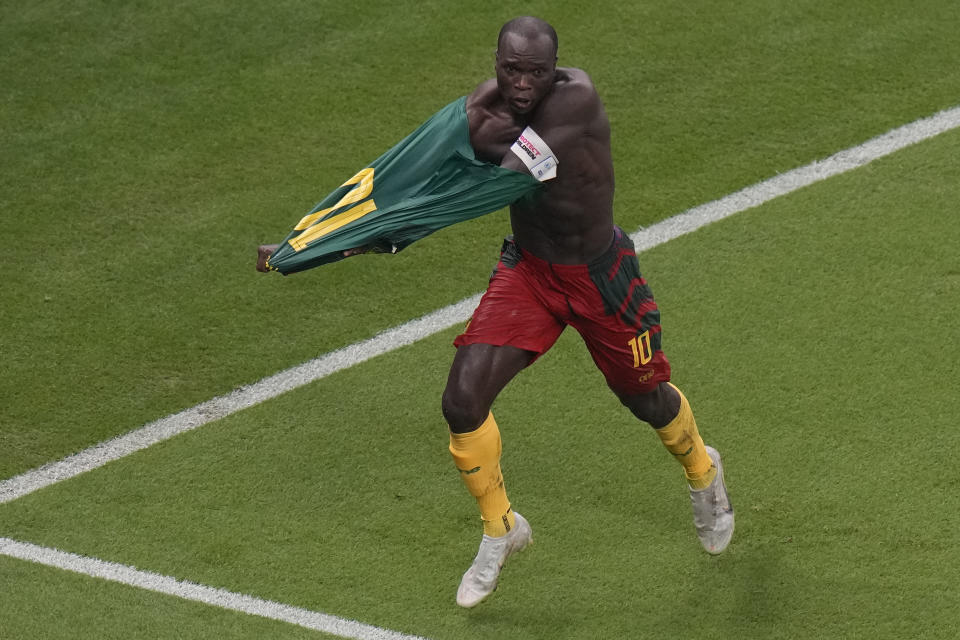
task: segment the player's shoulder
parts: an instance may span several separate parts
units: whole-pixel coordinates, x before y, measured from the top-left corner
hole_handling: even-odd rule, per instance
[[[581,69],[564,67],[557,69],[556,77],[552,91],[545,99],[540,111],[542,116],[552,121],[575,121],[590,122],[602,108],[601,100],[589,75]]]
[[[554,93],[561,95],[566,99],[592,99],[598,96],[592,80],[587,72],[579,68],[567,67],[557,67],[554,84]]]
[[[572,86],[593,88],[593,83],[588,73],[583,69],[571,67],[556,67],[556,82]]]
[[[491,105],[499,99],[499,93],[496,79],[492,78],[482,82],[468,95],[466,104],[468,109],[475,107],[483,108]]]

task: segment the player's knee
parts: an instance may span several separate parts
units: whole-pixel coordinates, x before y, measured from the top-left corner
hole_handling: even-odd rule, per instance
[[[445,391],[442,398],[442,411],[451,431],[455,433],[465,433],[477,429],[486,419],[491,408],[473,394],[457,389],[448,387]]]
[[[660,428],[667,425],[677,414],[679,410],[679,396],[672,387],[666,383],[662,383],[653,390],[647,393],[628,395],[618,395],[621,402],[627,408],[639,419],[649,424],[655,428]]]

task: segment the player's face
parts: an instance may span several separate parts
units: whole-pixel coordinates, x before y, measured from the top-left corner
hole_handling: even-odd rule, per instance
[[[496,56],[496,73],[499,92],[512,111],[519,115],[529,114],[550,90],[553,85],[555,71],[556,55],[551,38],[545,34],[535,38],[529,39],[515,33],[506,33],[500,43]]]

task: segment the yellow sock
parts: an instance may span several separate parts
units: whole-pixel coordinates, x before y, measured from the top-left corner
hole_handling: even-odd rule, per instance
[[[479,428],[471,432],[459,434],[451,432],[449,449],[462,478],[469,492],[475,497],[480,510],[485,535],[499,537],[507,534],[515,526],[515,518],[505,491],[500,465],[502,446],[498,427],[491,413]]]
[[[664,427],[656,430],[665,447],[674,455],[684,468],[686,479],[692,489],[705,489],[713,480],[716,475],[717,471],[705,448],[703,441],[699,434],[692,411],[686,398],[682,392],[671,384],[674,389],[679,393],[681,400],[681,405],[678,415],[668,424]]]

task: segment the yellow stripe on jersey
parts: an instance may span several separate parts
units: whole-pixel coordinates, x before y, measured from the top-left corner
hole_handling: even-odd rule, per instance
[[[375,201],[371,199],[309,228],[307,231],[296,237],[289,240],[289,244],[297,251],[304,249],[309,243],[350,223],[359,219],[377,209]]]

